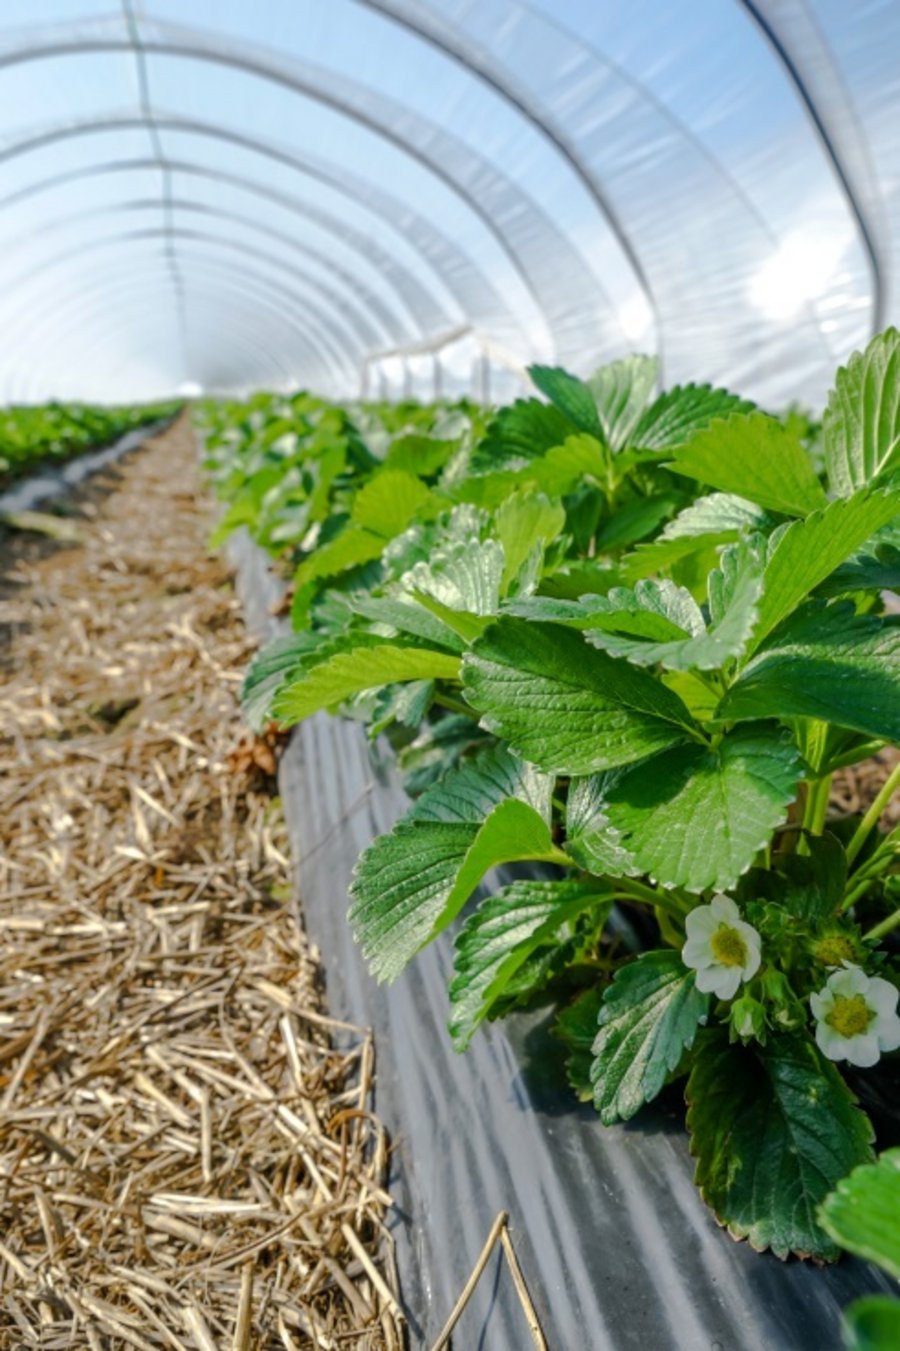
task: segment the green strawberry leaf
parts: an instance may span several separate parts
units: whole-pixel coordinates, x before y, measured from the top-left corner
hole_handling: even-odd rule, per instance
[[[638,869],[666,886],[681,886],[698,893],[710,888],[726,892],[752,863],[757,851],[769,841],[773,829],[784,821],[802,771],[798,753],[786,735],[765,725],[754,725],[727,733],[715,748],[693,743],[674,747],[612,777],[601,807],[617,845],[630,853]]]
[[[843,1313],[842,1319],[845,1347],[845,1351],[895,1351],[900,1344],[900,1300],[882,1296],[871,1296],[854,1301]]]
[[[492,617],[475,614],[465,610],[451,608],[425,592],[413,592],[414,598],[419,605],[455,633],[465,647],[469,645],[485,631],[492,621]]]
[[[249,726],[258,732],[270,719],[272,700],[292,674],[302,672],[305,662],[322,647],[318,634],[304,632],[297,634],[289,634],[271,641],[254,656],[247,670],[241,692],[242,713]]]
[[[697,1159],[696,1181],[704,1199],[735,1239],[747,1239],[756,1251],[770,1250],[783,1260],[790,1254],[834,1261],[839,1251],[819,1222],[816,1211],[828,1192],[854,1167],[871,1159],[872,1127],[838,1071],[805,1036],[772,1035],[765,1047],[731,1045],[719,1029],[703,1033],[697,1040],[687,1091],[691,1151]]]
[[[630,852],[621,842],[621,834],[611,826],[605,813],[606,795],[622,771],[615,770],[595,775],[571,778],[567,797],[564,849],[579,867],[596,875],[631,876],[637,874],[640,870]]]
[[[497,508],[517,487],[541,491],[555,498],[572,493],[586,481],[595,481],[606,477],[609,452],[596,437],[581,433],[567,435],[562,443],[529,460],[518,468],[474,474],[454,487],[454,495],[461,500],[487,508]]]
[[[714,493],[698,499],[669,522],[655,541],[638,545],[634,552],[620,560],[619,566],[625,580],[634,581],[660,571],[701,550],[737,541],[744,534],[755,529],[767,529],[775,522],[764,509],[734,494]]]
[[[477,475],[508,469],[516,469],[553,447],[560,445],[576,430],[572,422],[556,408],[537,399],[519,400],[499,410],[489,424],[481,441],[474,447],[470,463],[470,472]]]
[[[351,506],[351,522],[387,540],[401,533],[428,503],[435,509],[440,503],[427,487],[414,475],[403,470],[385,468],[372,477],[357,493]]]
[[[377,624],[386,625],[400,633],[411,635],[421,640],[431,647],[442,647],[461,654],[466,645],[454,628],[416,601],[397,596],[374,596],[364,593],[347,597],[349,608],[355,613]]]
[[[597,480],[605,476],[608,452],[598,438],[587,434],[568,435],[562,443],[551,448],[518,473],[523,482],[533,483],[544,492],[553,497],[558,497],[571,493],[586,480]]]
[[[295,574],[295,580],[298,590],[316,579],[334,576],[349,569],[374,560],[380,557],[385,546],[385,537],[356,525],[348,525],[338,534],[326,542],[319,545],[298,567]]]
[[[890,522],[900,511],[900,489],[877,490],[867,489],[846,498],[840,498],[806,518],[779,529],[770,539],[758,620],[752,646],[756,647],[813,591],[882,527]]]
[[[883,1152],[876,1162],[859,1167],[838,1183],[836,1189],[825,1198],[819,1212],[819,1220],[831,1237],[844,1248],[876,1264],[900,1281],[900,1147]]]
[[[856,615],[848,602],[825,605],[813,603],[786,620],[743,669],[737,682],[727,691],[716,712],[716,720],[725,723],[771,718],[810,717],[890,741],[900,741],[900,628],[871,615]]]
[[[682,444],[715,419],[723,419],[732,414],[752,411],[754,405],[723,389],[707,385],[676,386],[665,392],[646,410],[635,429],[632,439],[635,445],[648,449],[662,449]]]
[[[464,658],[464,695],[481,717],[481,725],[507,740],[518,755],[555,773],[582,774],[634,761],[694,734],[694,726],[681,700],[652,676],[587,647],[580,635],[558,625],[531,624],[521,619],[503,618],[489,628]]]
[[[836,916],[845,891],[848,868],[845,851],[839,840],[830,831],[817,836],[804,835],[804,847],[809,853],[778,856],[771,869],[753,868],[742,879],[741,890],[747,900],[766,899],[776,903],[780,910],[814,927]]]
[[[455,679],[459,677],[460,658],[448,652],[384,641],[375,645],[366,645],[361,641],[366,635],[355,635],[356,646],[339,652],[284,683],[271,703],[273,715],[286,726],[294,725],[321,709],[331,707],[360,692],[396,682],[424,679]]]
[[[900,549],[889,545],[875,546],[874,551],[857,554],[835,570],[815,591],[816,596],[833,597],[866,590],[886,591],[900,591]]]
[[[417,562],[401,579],[403,586],[421,596],[431,597],[448,610],[464,611],[477,616],[487,616],[497,613],[505,564],[504,550],[497,539],[489,539],[481,542],[474,540],[440,545],[435,549],[431,560]]]
[[[603,432],[598,416],[593,394],[584,382],[559,367],[533,365],[528,368],[528,373],[536,388],[580,431],[602,438]]]
[[[552,1031],[565,1045],[568,1051],[566,1066],[567,1079],[581,1102],[591,1102],[593,1098],[593,1086],[589,1077],[593,1060],[593,1046],[597,1029],[597,1022],[602,1000],[602,987],[596,986],[584,991],[570,1004],[561,1011],[553,1024]]]
[[[873,339],[863,353],[853,353],[845,367],[838,370],[823,418],[822,434],[830,487],[834,493],[846,498],[900,463],[900,333],[893,327]]]
[[[595,535],[595,548],[599,554],[630,546],[652,534],[684,501],[683,494],[675,492],[662,492],[650,496],[642,497],[616,508],[602,524]]]
[[[466,923],[456,941],[455,974],[449,989],[451,1005],[450,1031],[457,1049],[464,1050],[478,1026],[490,1013],[524,963],[543,946],[564,942],[565,931],[572,921],[587,910],[609,909],[610,903],[596,885],[565,881],[520,881],[504,888],[483,902]]]
[[[724,552],[720,569],[712,573],[709,580],[712,624],[707,628],[700,611],[689,592],[670,581],[639,580],[633,590],[612,587],[604,603],[605,614],[598,613],[599,603],[592,598],[584,603],[594,610],[586,630],[587,642],[639,665],[660,664],[670,670],[713,670],[742,653],[750,639],[757,620],[757,605],[762,589],[763,564],[759,553],[744,543]],[[654,633],[646,622],[653,616],[664,617],[673,627],[672,634]]]
[[[715,420],[675,449],[671,470],[727,493],[737,494],[769,510],[793,516],[804,516],[825,504],[825,494],[817,478],[808,454],[798,436],[776,420],[757,411]]]
[[[459,448],[460,442],[454,439],[439,439],[433,436],[411,433],[397,438],[393,441],[385,457],[384,464],[386,469],[404,470],[420,478],[432,476],[447,463]]]
[[[423,721],[434,698],[435,686],[433,680],[422,680],[384,687],[376,696],[369,722],[368,735],[370,740],[374,740],[392,723],[397,722],[416,730]]]
[[[601,367],[586,383],[595,400],[597,413],[606,443],[613,452],[619,452],[633,441],[633,434],[640,421],[657,381],[659,364],[655,357],[634,355]]]
[[[547,545],[558,536],[565,526],[565,510],[559,502],[552,502],[545,495],[520,490],[508,497],[495,513],[494,523],[497,539],[502,547],[504,563],[500,585],[501,592],[505,594],[534,555],[540,560]]]
[[[710,996],[695,990],[695,973],[686,969],[677,951],[650,951],[621,967],[604,993],[593,1050],[594,1059],[591,1070],[594,1104],[605,1126],[629,1119],[647,1102],[658,1096],[669,1074],[675,1071],[708,1015]]]
[[[507,750],[493,746],[452,771],[420,797],[390,833],[380,836],[364,852],[357,865],[351,890],[350,924],[372,970],[379,980],[393,980],[414,955],[454,919],[486,872],[501,863],[525,859],[558,861],[562,856],[553,845],[549,827],[551,779],[516,760]]]

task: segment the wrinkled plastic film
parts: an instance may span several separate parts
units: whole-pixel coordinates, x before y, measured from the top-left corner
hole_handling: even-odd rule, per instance
[[[0,313],[16,339],[0,357],[0,399],[74,397],[128,400],[186,389],[239,394],[261,385],[354,396],[364,387],[433,397],[436,352],[441,392],[505,398],[519,392],[527,363],[557,361],[581,373],[631,349],[657,353],[666,383],[707,378],[769,403],[821,402],[835,365],[896,315],[900,137],[895,72],[900,51],[900,13],[888,0],[851,8],[834,0],[703,0],[686,7],[645,0],[622,6],[577,0],[283,0],[260,9],[234,0],[123,0],[109,11],[82,0],[49,0],[40,6],[8,0],[0,19]]]

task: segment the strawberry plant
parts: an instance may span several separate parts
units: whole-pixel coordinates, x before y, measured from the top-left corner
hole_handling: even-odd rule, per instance
[[[323,709],[340,710],[392,735],[418,796],[395,827],[363,852],[352,885],[350,923],[375,976],[392,981],[423,946],[462,916],[450,993],[450,1035],[462,1050],[482,1023],[536,999],[556,999],[572,1085],[608,1125],[630,1119],[675,1079],[684,1079],[698,1189],[729,1232],[761,1249],[833,1259],[839,1250],[816,1210],[838,1179],[871,1158],[873,1131],[841,1069],[870,1067],[900,1046],[897,975],[889,938],[900,922],[900,830],[881,835],[877,824],[900,770],[861,820],[829,816],[831,775],[900,741],[900,625],[881,597],[900,580],[900,334],[890,329],[839,371],[820,427],[794,413],[780,420],[709,386],[687,386],[653,397],[656,369],[646,357],[615,363],[585,382],[557,369],[533,368],[543,399],[521,400],[486,420],[473,408],[418,410],[412,432],[384,407],[340,413],[341,465],[319,494],[326,450],[316,425],[291,432],[304,534],[283,556],[295,572],[294,632],[261,653],[248,674],[244,697],[251,722],[291,725]],[[490,870],[511,862],[544,864],[541,880],[516,880],[471,903]],[[270,545],[268,506],[281,490],[273,477],[246,519]],[[231,451],[263,473],[265,421]]]
[[[43,461],[58,461],[116,440],[129,430],[173,414],[177,407],[173,404],[145,406],[134,408],[109,408],[52,403],[44,406],[14,406],[0,410],[0,482],[12,479],[30,471],[35,465]]]
[[[859,1166],[826,1197],[820,1209],[822,1226],[840,1246],[878,1265],[894,1278],[900,1280],[900,1149],[894,1148],[884,1152],[876,1163]],[[872,1296],[855,1301],[844,1313],[844,1340],[848,1351],[892,1351],[900,1342],[900,1299],[886,1296]]]

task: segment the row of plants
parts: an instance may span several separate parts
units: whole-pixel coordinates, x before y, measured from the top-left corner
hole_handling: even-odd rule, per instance
[[[66,460],[83,452],[108,444],[133,429],[174,414],[178,406],[172,403],[131,407],[101,407],[79,404],[52,403],[39,406],[8,406],[0,410],[0,485],[30,471],[40,462]]]
[[[608,1125],[630,1119],[675,1079],[683,1080],[698,1189],[723,1226],[761,1250],[833,1260],[842,1236],[820,1208],[840,1179],[873,1161],[873,1126],[857,1095],[868,1071],[900,1047],[896,932],[900,926],[900,830],[880,831],[881,813],[900,779],[897,768],[864,815],[840,819],[828,809],[833,774],[900,742],[900,617],[885,611],[884,593],[900,583],[900,334],[890,329],[838,371],[822,418],[771,415],[724,389],[689,384],[657,394],[656,362],[634,355],[582,380],[558,368],[531,367],[535,395],[494,411],[467,404],[333,405],[303,393],[202,408],[208,470],[226,507],[218,538],[243,525],[291,577],[291,631],[260,652],[248,673],[243,697],[252,726],[293,725],[323,709],[366,721],[371,736],[390,736],[413,803],[399,822],[363,853],[354,876],[349,920],[374,975],[389,982],[437,935],[457,921],[449,1033],[462,1050],[484,1021],[534,1003],[553,1003],[572,1088]],[[517,879],[472,902],[480,883],[498,865],[531,864]]]

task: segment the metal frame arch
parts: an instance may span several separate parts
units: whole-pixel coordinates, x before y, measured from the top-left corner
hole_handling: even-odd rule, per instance
[[[322,364],[322,356],[328,354],[328,362],[322,366],[323,371],[331,369],[327,377],[336,388],[341,384],[340,367],[343,358],[339,358],[337,372],[334,365],[334,354],[316,327],[308,324],[301,328],[291,311],[286,311],[282,302],[284,292],[270,278],[246,271],[237,274],[218,259],[203,256],[195,262],[207,270],[212,269],[217,277],[215,295],[221,295],[223,286],[262,307],[274,317],[275,325],[286,331],[292,342],[299,341],[301,348],[314,354],[314,365]],[[109,282],[114,275],[112,267],[107,263],[99,283],[86,292],[82,290],[69,296],[65,302],[56,301],[52,313],[44,317],[43,324],[54,323],[62,310],[98,294],[101,298],[101,305],[109,302]],[[128,268],[126,279],[135,276],[134,260],[120,259],[118,268]],[[159,256],[148,256],[143,265],[159,266]],[[249,288],[243,284],[250,279],[255,280],[254,288]],[[309,335],[310,328],[315,336],[315,345]],[[27,341],[32,341],[30,334]]]
[[[278,369],[285,380],[290,378],[289,372],[275,352],[261,350],[260,346],[255,346],[241,334],[229,333],[229,342],[234,345],[234,339],[251,357],[251,368],[268,373]],[[95,335],[87,354],[89,362],[99,363],[99,355],[112,343],[120,342],[123,336],[131,336],[141,330],[135,329],[131,318],[122,316],[117,322],[106,329],[100,335]],[[124,365],[135,358],[149,346],[146,341],[130,349],[131,355],[113,369],[110,379],[111,384],[122,370]],[[83,320],[79,318],[78,322],[66,326],[59,341],[67,343],[71,341],[74,333],[79,331]],[[54,391],[45,380],[45,387],[51,390],[51,396],[65,389],[65,385],[60,386]],[[177,394],[177,384],[173,382],[169,394]],[[77,395],[77,386],[72,385],[73,396]]]
[[[612,315],[616,313],[595,274],[529,194],[500,172],[473,148],[406,107],[379,95],[374,108],[363,106],[369,92],[351,81],[294,60],[289,67],[274,64],[267,50],[264,59],[217,46],[211,35],[156,22],[157,31],[171,36],[142,38],[143,52],[230,67],[327,106],[363,126],[432,173],[480,218],[502,249],[546,323],[557,307],[559,263],[563,254],[583,273],[581,284],[594,289]],[[529,241],[527,234],[517,246],[479,196],[471,191],[443,165],[449,148],[462,153],[465,163],[477,166],[486,182],[503,183],[505,190],[518,200],[518,207],[540,221],[547,237],[555,242],[552,286],[548,275],[545,297],[540,294],[541,286],[519,252]],[[39,48],[0,53],[0,67],[92,51],[132,52],[132,43],[124,38],[95,36],[77,41],[49,40]],[[384,114],[391,108],[403,117],[394,119],[421,129],[420,139],[427,147],[444,145],[438,157],[406,135],[401,135]],[[549,323],[551,340],[555,346],[558,329]],[[518,227],[518,216],[510,211],[510,222]],[[344,89],[343,98],[337,91],[338,85]]]
[[[603,186],[566,133],[564,128],[551,118],[525,90],[515,87],[472,47],[458,41],[452,42],[446,33],[415,19],[391,0],[352,0],[358,5],[413,34],[456,63],[474,79],[478,79],[501,97],[544,136],[577,176],[600,212],[622,252],[652,315],[661,376],[664,369],[664,341],[661,317],[653,288],[642,262]]]
[[[355,289],[356,280],[315,250],[308,248],[292,237],[247,217],[202,203],[196,203],[173,196],[169,204],[173,212],[193,212],[219,220],[231,221],[274,240],[302,256],[311,258],[350,292],[350,298],[337,302],[337,308],[351,316],[358,310],[355,318],[356,326],[362,334],[369,327],[370,321],[357,303],[357,297],[376,313],[383,333],[403,334],[404,339],[407,331],[396,327],[396,317],[388,311],[382,312],[379,298],[361,286]],[[65,216],[54,218],[53,222],[27,235],[26,245],[36,238],[58,232],[73,222],[99,216],[141,210],[157,212],[161,206],[156,199],[136,199],[107,203]],[[333,293],[302,269],[295,269],[285,265],[285,271],[321,291],[329,300]],[[18,246],[18,240],[7,239],[4,246]],[[167,235],[172,233],[171,227],[167,227]],[[366,337],[368,343],[373,337]]]
[[[781,241],[769,220],[724,161],[716,156],[689,124],[675,114],[653,91],[649,86],[592,41],[577,35],[554,12],[542,7],[534,0],[506,0],[532,21],[545,26],[585,54],[627,88],[669,126],[711,170],[716,177],[726,184],[729,192],[775,250]],[[812,304],[808,301],[804,306],[817,340],[830,361],[837,360],[820,326]]]
[[[269,297],[233,281],[214,270],[212,283],[205,277],[199,276],[197,289],[202,293],[205,286],[216,299],[226,298],[230,306],[237,297],[245,307],[241,323],[246,328],[255,327],[260,346],[266,336],[281,334],[285,357],[292,369],[318,371],[322,373],[310,379],[321,379],[333,389],[338,386],[330,356],[324,347],[292,318],[279,309]],[[115,292],[110,293],[109,278],[104,286],[70,297],[66,303],[58,308],[55,317],[45,319],[37,337],[29,336],[29,351],[39,342],[41,330],[52,324],[51,334],[58,330],[60,315],[73,316],[80,322],[96,312],[103,313],[115,299]],[[119,294],[126,290],[135,276],[134,264],[122,262],[128,268],[124,285],[119,285]],[[145,266],[151,266],[155,275],[160,258],[147,258]],[[268,319],[259,318],[260,310],[264,311]],[[246,317],[252,315],[253,325]]]
[[[303,303],[312,313],[316,314],[326,331],[332,330],[336,343],[347,342],[352,349],[358,345],[363,352],[368,339],[357,336],[341,302],[328,287],[297,268],[288,267],[275,257],[264,250],[238,244],[224,237],[193,230],[146,227],[137,231],[123,232],[117,237],[123,242],[132,239],[159,237],[165,240],[173,237],[198,240],[252,257],[277,271],[289,275],[293,283],[307,286],[333,306],[336,313],[323,313],[316,303],[304,298]],[[39,276],[48,268],[90,252],[100,243],[112,243],[115,237],[108,236],[100,240],[92,240],[39,264],[20,274],[12,284],[6,287],[5,296],[17,291],[35,276]],[[363,330],[357,321],[357,329]]]
[[[267,331],[277,328],[286,335],[284,340],[287,354],[298,345],[306,362],[312,353],[314,368],[320,368],[335,388],[341,384],[340,364],[335,368],[332,352],[316,326],[305,321],[301,324],[292,310],[285,310],[283,302],[284,291],[268,277],[254,272],[235,273],[222,260],[204,255],[194,260],[195,276],[213,275],[215,288],[210,293],[217,298],[235,294],[272,316]],[[125,268],[125,283],[138,274],[134,260],[122,258],[112,265],[106,264],[101,279],[95,279],[90,287],[69,295],[66,301],[55,305],[53,314],[43,317],[43,327],[51,324],[63,308],[70,310],[83,301],[91,302],[97,296],[101,305],[110,299],[109,283]],[[148,255],[140,266],[142,271],[159,266],[160,256]]]
[[[870,220],[854,184],[854,174],[841,153],[829,128],[829,121],[822,112],[777,25],[777,17],[766,13],[767,6],[755,0],[738,0],[776,57],[807,115],[855,220],[870,270],[872,282],[872,314],[871,329],[873,336],[883,328],[886,299],[886,271],[876,228]],[[821,45],[831,60],[831,51],[822,36]],[[815,23],[810,14],[810,24]]]
[[[73,298],[74,304],[69,305],[62,324],[54,323],[53,338],[56,345],[64,348],[85,324],[92,324],[96,318],[111,315],[115,321],[106,329],[101,330],[90,348],[81,351],[87,365],[94,359],[96,351],[123,332],[140,334],[141,319],[136,323],[133,314],[122,315],[120,311],[123,304],[130,306],[139,303],[158,286],[162,258],[147,259],[147,265],[152,267],[152,275],[136,276],[131,266],[125,280],[110,296],[108,287],[103,294],[94,293]],[[270,348],[266,340],[278,326],[283,328],[291,343],[301,342],[311,357],[314,367],[321,359],[313,344],[298,331],[284,315],[276,314],[276,326],[258,319],[259,299],[254,293],[236,287],[232,288],[241,308],[240,328],[228,328],[229,342],[237,332],[246,350],[260,353],[262,359],[261,368],[278,369],[286,381],[296,378],[286,355],[292,350],[287,342],[283,348]],[[217,299],[222,294],[220,285],[195,276],[192,284],[201,290],[206,286]],[[256,334],[251,344],[246,335],[249,331]],[[254,357],[254,365],[258,364],[258,358]]]
[[[12,291],[18,291],[35,277],[43,277],[48,271],[77,257],[94,252],[100,248],[145,239],[165,239],[169,233],[163,228],[148,228],[120,232],[115,235],[92,240],[74,249],[61,253],[20,275],[12,286],[6,288],[6,296]],[[343,320],[339,323],[333,315],[323,313],[308,297],[294,293],[294,299],[318,320],[320,328],[334,340],[333,354],[337,357],[339,365],[343,363],[346,347],[355,350],[359,342],[351,330],[341,331],[344,327]],[[189,239],[240,253],[243,258],[249,255],[281,272],[285,271],[278,260],[273,261],[264,251],[251,249],[223,238],[200,231],[177,230],[171,233],[177,238]],[[291,294],[290,290],[281,283],[282,293]],[[280,284],[273,280],[272,285],[277,288]],[[324,288],[314,286],[314,292]],[[364,343],[358,350],[365,351]]]
[[[274,377],[286,383],[291,380],[291,369],[277,351],[264,344],[261,338],[247,336],[253,331],[250,321],[245,316],[241,321],[240,329],[230,329],[227,336],[227,351],[232,352],[236,346],[242,348],[249,358],[249,366],[247,356],[239,362],[233,360],[229,378],[243,387],[249,386],[266,387]],[[95,342],[91,358],[111,341],[115,341],[115,331],[110,331]],[[120,363],[111,371],[111,380],[115,382],[123,368],[124,363]],[[248,372],[259,373],[248,378]],[[140,351],[145,343],[134,350]],[[221,387],[227,387],[223,381]]]
[[[440,309],[436,300],[414,274],[388,251],[332,213],[326,212],[291,195],[269,187],[251,178],[217,169],[190,161],[169,158],[166,162],[171,171],[180,175],[232,185],[248,193],[273,202],[285,210],[310,220],[324,232],[330,232],[340,236],[346,247],[363,257],[369,267],[385,280],[400,306],[423,335],[429,330],[425,312],[431,311],[431,318],[442,326],[449,325],[452,317]],[[0,199],[0,212],[13,208],[21,202],[81,179],[125,172],[159,172],[159,163],[150,157],[89,165],[44,178]]]
[[[373,184],[352,175],[339,175],[328,166],[274,144],[198,119],[167,116],[156,120],[157,126],[172,132],[224,141],[323,182],[329,188],[348,197],[356,209],[361,206],[377,215],[411,247],[423,255],[448,292],[455,297],[462,287],[466,300],[459,302],[461,313],[473,319],[482,314],[481,325],[487,329],[492,325],[481,307],[486,296],[496,304],[496,315],[505,314],[511,326],[518,331],[527,347],[527,333],[520,321],[473,259],[413,207]],[[0,161],[36,151],[59,141],[126,129],[142,130],[145,124],[138,118],[119,114],[54,127],[14,146],[0,148]],[[424,242],[413,244],[411,235],[398,230],[397,220],[405,216],[412,219]]]
[[[108,350],[115,350],[115,345],[140,333],[131,316],[117,316],[117,321],[99,333],[92,333],[90,345],[86,354],[85,368],[103,369],[106,378],[99,384],[108,386],[104,393],[98,386],[98,397],[108,398],[108,387],[114,384],[114,376],[121,372],[123,366],[136,361],[141,353],[150,350],[148,340],[129,346],[129,354],[111,371],[104,357]],[[258,372],[261,382],[268,383],[274,372],[281,372],[283,378],[289,378],[288,369],[272,351],[263,354],[259,346],[255,346],[245,337],[239,335],[237,339],[247,354],[243,363],[244,371]],[[80,397],[84,397],[84,379],[68,384],[64,382],[55,385],[51,379],[44,377],[39,386],[53,396],[59,396],[60,391],[70,387],[75,397],[81,389]],[[91,322],[92,316],[80,317],[65,328],[63,340],[67,343],[78,340],[84,321]],[[181,381],[172,377],[167,387],[170,394],[176,392]],[[233,333],[229,338],[229,351],[235,346]]]

